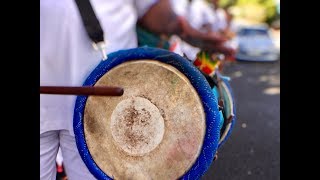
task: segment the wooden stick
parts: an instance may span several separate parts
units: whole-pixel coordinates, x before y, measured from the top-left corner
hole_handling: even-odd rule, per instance
[[[118,87],[102,86],[83,86],[78,87],[60,86],[40,86],[40,94],[46,94],[65,95],[88,95],[107,96],[122,96],[124,92],[123,88]]]

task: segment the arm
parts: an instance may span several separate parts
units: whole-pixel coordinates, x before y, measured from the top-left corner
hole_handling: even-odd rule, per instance
[[[139,25],[157,34],[162,34],[171,35],[175,34],[179,36],[184,40],[192,45],[196,46],[202,49],[214,52],[217,51],[225,54],[229,54],[233,53],[233,50],[224,47],[222,43],[226,42],[226,39],[214,33],[203,33],[191,27],[191,25],[183,18],[176,15],[172,9],[171,5],[169,0],[161,0],[151,7],[138,21]]]

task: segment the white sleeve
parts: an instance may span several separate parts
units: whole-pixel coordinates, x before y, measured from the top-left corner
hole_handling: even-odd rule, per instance
[[[186,17],[188,5],[188,1],[186,0],[170,0],[171,6],[173,10],[177,15],[181,16]]]
[[[149,9],[149,8],[157,2],[159,1],[157,0],[134,0],[134,4],[137,10],[138,16],[139,18],[143,16]]]
[[[205,24],[210,23],[208,24],[213,24],[215,20],[215,15],[213,9],[210,8],[210,6],[204,6],[202,12],[203,10],[203,23]]]
[[[223,29],[227,28],[227,19],[226,14],[224,10],[220,8],[219,10],[218,8],[218,12],[217,12],[220,19],[220,25],[221,29]]]

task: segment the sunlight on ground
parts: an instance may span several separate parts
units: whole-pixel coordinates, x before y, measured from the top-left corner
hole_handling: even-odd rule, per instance
[[[268,81],[268,76],[264,75],[263,75],[259,77],[259,81],[261,82],[265,82]]]
[[[234,78],[238,78],[243,76],[241,75],[243,75],[241,71],[237,71],[233,73],[232,76]]]
[[[279,75],[263,75],[259,77],[259,82],[266,82],[270,85],[277,86],[275,85],[280,85],[280,80]]]
[[[270,87],[272,88],[268,88],[263,91],[264,94],[271,95],[275,95],[280,94],[280,87]]]

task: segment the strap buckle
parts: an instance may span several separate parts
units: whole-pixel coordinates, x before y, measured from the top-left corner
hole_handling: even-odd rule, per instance
[[[106,49],[105,51],[106,45],[107,44],[103,41],[101,41],[97,43],[93,42],[92,45],[94,49],[101,52],[102,54],[102,60],[106,60],[107,58]]]

